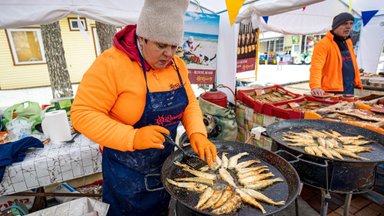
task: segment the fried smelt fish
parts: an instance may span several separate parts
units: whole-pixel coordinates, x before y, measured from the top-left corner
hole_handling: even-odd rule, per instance
[[[227,154],[229,153],[223,153],[222,156],[222,161],[221,168],[227,169],[228,167],[228,163],[229,161],[226,155]]]
[[[222,179],[223,180],[227,182],[230,186],[237,188],[237,186],[234,181],[233,177],[231,175],[226,169],[222,168],[220,168],[219,171],[220,176]]]
[[[233,169],[235,168],[237,164],[239,159],[244,156],[248,155],[250,153],[244,152],[240,153],[239,153],[231,157],[228,162],[228,169]]]
[[[323,137],[319,137],[318,136],[317,141],[319,145],[319,146],[326,147],[326,141]]]
[[[191,167],[178,161],[174,161],[174,164],[177,166],[184,168],[189,168]]]
[[[332,158],[334,158],[332,154],[328,151],[328,149],[322,146],[318,146],[318,148],[326,157],[334,159]]]
[[[241,169],[246,168],[255,163],[259,163],[262,161],[258,160],[249,160],[247,161],[241,162],[236,165],[235,170],[238,171]]]
[[[304,148],[304,151],[309,154],[314,155],[316,155],[312,148],[313,147],[308,147],[308,146]]]
[[[252,197],[252,196],[240,189],[236,189],[236,191],[240,196],[243,201],[254,206],[258,208],[263,212],[261,213],[266,213],[265,209],[263,207],[260,203],[256,201],[256,199]]]
[[[235,194],[235,195],[231,197],[220,207],[213,210],[212,213],[220,215],[223,214],[228,214],[232,212],[235,212],[241,206],[242,202],[241,203],[241,198],[239,195]]]
[[[251,184],[244,186],[247,188],[258,190],[262,189],[271,185],[277,182],[283,182],[284,180],[282,178],[278,177],[279,178],[269,179],[256,182],[258,183]]]
[[[204,192],[208,186],[206,185],[194,182],[177,182],[171,179],[168,179],[167,177],[167,181],[171,184],[181,188],[183,188],[187,190],[195,192],[200,193]]]
[[[204,191],[205,192],[200,195],[199,200],[196,206],[195,207],[196,209],[200,209],[203,205],[204,204],[209,200],[214,193],[214,190],[210,187],[209,187]]]
[[[344,159],[340,153],[333,149],[328,149],[329,152],[335,157],[342,160]]]
[[[239,182],[243,185],[247,185],[254,184],[269,177],[271,177],[275,175],[271,172],[268,173],[262,174],[260,174],[255,176],[251,176],[243,179],[239,179]]]
[[[359,156],[356,154],[350,151],[343,149],[334,149],[337,151],[341,154],[347,156],[357,159],[364,160],[369,160],[369,159]]]
[[[313,148],[312,146],[312,149],[315,153],[316,156],[321,156],[324,154],[322,152],[318,147],[314,146]]]
[[[184,170],[198,177],[199,177],[212,180],[216,180],[216,176],[217,175],[204,172],[198,171],[188,167],[182,169]]]
[[[333,135],[337,137],[341,137],[342,135],[339,133],[333,130],[330,130],[330,131]]]
[[[205,172],[209,170],[211,168],[207,165],[202,167],[198,170],[204,172]]]
[[[365,147],[353,145],[344,145],[343,148],[354,153],[367,152],[369,152],[373,149],[370,147]]]
[[[257,171],[261,169],[268,168],[268,166],[257,166],[253,167],[245,168],[237,170],[237,173],[240,174],[246,173],[254,171]]]
[[[252,171],[244,173],[239,173],[237,174],[238,178],[239,179],[243,179],[247,178],[251,176],[255,176],[258,175],[263,172],[269,170],[268,168],[262,168],[264,169],[260,169],[256,171]]]
[[[222,163],[222,162],[219,156],[217,154],[216,157],[216,162],[212,162],[210,168],[211,170],[215,171],[221,167]]]
[[[221,190],[215,190],[213,194],[210,198],[200,209],[200,210],[204,210],[209,208],[213,206],[214,204],[218,202],[221,197],[223,193],[223,191]]]
[[[227,186],[219,200],[213,205],[214,210],[215,209],[220,207],[232,196],[233,192],[231,188],[229,187],[231,186]]]
[[[199,177],[187,177],[185,178],[176,178],[173,180],[180,182],[191,182],[202,183],[208,185],[213,185],[214,181],[213,180]]]
[[[274,205],[285,205],[285,201],[282,201],[276,202],[271,199],[263,194],[257,191],[252,189],[245,188],[243,189],[242,190],[257,200],[262,201],[269,204]]]

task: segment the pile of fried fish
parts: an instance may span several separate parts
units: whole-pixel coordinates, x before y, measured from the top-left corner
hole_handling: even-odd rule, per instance
[[[186,164],[176,161],[173,163],[184,171],[193,175],[194,177],[177,178],[171,179],[167,178],[168,183],[183,189],[201,194],[197,203],[194,207],[199,210],[206,211],[219,215],[232,213],[237,211],[241,206],[243,202],[251,205],[259,209],[262,213],[266,213],[265,209],[258,201],[271,205],[279,206],[280,205],[285,205],[285,201],[274,201],[259,191],[275,183],[284,181],[281,177],[273,178],[274,174],[268,170],[268,166],[260,166],[260,160],[248,160],[238,163],[239,158],[249,155],[246,151],[228,158],[227,153],[223,152],[221,158],[217,156],[216,160],[211,167],[205,166],[198,170],[194,169]],[[231,174],[232,172],[236,177],[235,179]]]
[[[369,152],[373,150],[371,147],[366,147],[362,146],[373,142],[370,140],[366,140],[362,135],[354,136],[344,136],[337,132],[333,130],[324,130],[306,129],[302,132],[286,132],[283,136],[283,140],[291,143],[287,146],[304,147],[305,152],[312,155],[319,156],[324,156],[328,158],[337,158],[344,161],[344,156],[342,155],[361,160],[369,160],[356,154],[362,152]]]

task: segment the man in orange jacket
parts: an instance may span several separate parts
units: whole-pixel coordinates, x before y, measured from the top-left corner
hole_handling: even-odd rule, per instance
[[[354,95],[354,87],[362,88],[362,85],[352,42],[349,36],[354,22],[354,17],[348,13],[341,13],[333,18],[332,30],[327,33],[326,36],[315,45],[310,68],[310,78],[309,83],[312,95],[317,96],[323,96],[325,92],[330,93],[342,94],[347,95]]]
[[[79,86],[71,111],[71,118],[74,128],[103,147],[102,159],[103,181],[103,201],[110,204],[108,215],[164,215],[167,211],[170,195],[164,190],[160,177],[161,168],[165,160],[172,152],[174,148],[170,143],[165,142],[164,134],[170,134],[174,140],[180,120],[185,127],[191,146],[196,153],[209,164],[216,159],[216,146],[207,139],[207,134],[199,105],[188,78],[188,70],[185,63],[175,55],[177,47],[182,41],[184,15],[190,0],[146,0],[139,17],[137,25],[128,25],[114,36],[114,46],[101,54],[95,61],[85,74]]]

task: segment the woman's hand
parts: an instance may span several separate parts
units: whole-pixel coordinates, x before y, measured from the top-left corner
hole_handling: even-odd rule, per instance
[[[169,135],[170,133],[166,128],[159,126],[146,126],[137,130],[137,131],[134,138],[133,145],[133,149],[136,150],[143,150],[152,148],[163,149],[164,149],[164,145],[163,144],[165,140],[163,134],[165,134]]]
[[[191,146],[195,153],[199,155],[200,158],[206,161],[209,166],[210,166],[212,161],[216,163],[216,157],[217,151],[215,146],[211,141],[210,142],[206,136],[200,133],[193,133],[190,137],[190,142]]]

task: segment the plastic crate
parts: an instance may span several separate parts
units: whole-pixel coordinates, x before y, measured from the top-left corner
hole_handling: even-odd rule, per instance
[[[267,115],[274,116],[285,119],[301,119],[305,116],[304,115],[303,111],[298,110],[288,109],[282,108],[282,106],[286,106],[290,103],[299,103],[305,101],[309,101],[316,102],[328,105],[332,105],[338,103],[337,101],[324,100],[316,98],[309,96],[303,96],[305,97],[296,98],[298,99],[278,103],[272,104],[265,104],[263,108],[263,113]]]
[[[278,89],[284,90],[283,91],[287,94],[294,98],[292,99],[273,102],[271,103],[273,104],[281,102],[287,102],[292,101],[302,96],[299,94],[293,93],[283,88],[282,86],[278,85],[268,87],[244,90],[238,90],[237,93],[237,99],[241,101],[253,109],[254,109],[254,111],[259,113],[263,113],[263,106],[268,103],[252,98],[252,96],[255,96],[257,91],[260,90],[263,94],[266,92],[272,91]]]

